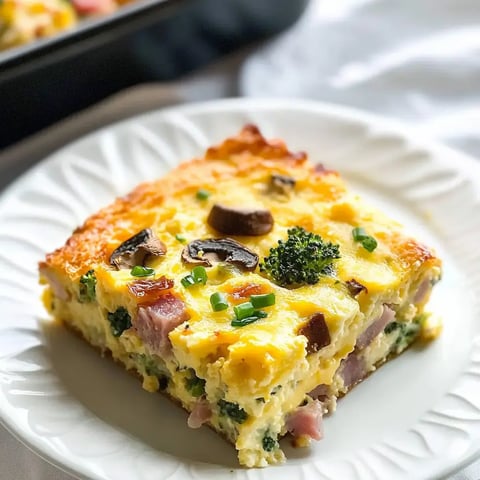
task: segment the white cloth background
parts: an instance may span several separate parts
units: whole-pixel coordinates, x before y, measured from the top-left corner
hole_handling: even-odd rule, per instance
[[[249,55],[249,51],[237,54],[204,71],[173,85],[153,85],[131,89],[34,137],[18,146],[0,154],[0,189],[25,169],[61,145],[100,126],[137,113],[170,104],[242,94],[262,96],[298,96],[345,104],[404,120],[427,136],[436,138],[480,157],[480,0],[314,0],[304,18],[286,34]],[[70,476],[51,466],[25,448],[0,426],[0,480],[71,480]],[[480,461],[451,476],[449,480],[480,480]],[[248,60],[239,76],[240,65],[247,56]],[[240,76],[240,91],[237,85]]]
[[[312,3],[308,12],[294,28],[255,53],[248,59],[241,76],[241,93],[248,96],[285,96],[302,97],[343,104],[403,120],[425,136],[433,137],[480,158],[480,2],[476,0],[321,0]]]

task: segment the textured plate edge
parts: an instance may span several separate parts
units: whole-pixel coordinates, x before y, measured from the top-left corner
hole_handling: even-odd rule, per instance
[[[2,416],[0,411],[0,425],[17,441],[23,446],[53,467],[69,475],[74,479],[79,480],[105,480],[100,477],[88,477],[80,473],[79,470],[74,468],[77,465],[71,466],[67,465],[71,462],[60,462],[55,456],[48,453],[39,446],[22,436],[19,432],[15,430],[11,424],[6,422]]]
[[[284,108],[298,111],[299,113],[307,111],[315,114],[326,115],[346,121],[365,125],[369,128],[380,129],[410,142],[415,146],[433,153],[439,157],[450,157],[461,164],[461,169],[469,169],[477,175],[475,179],[480,187],[480,162],[470,155],[420,135],[400,121],[341,105],[311,100],[272,98],[232,98],[191,103],[158,109],[112,123],[92,132],[87,133],[76,140],[61,147],[24,172],[16,179],[5,187],[0,194],[0,202],[4,201],[22,185],[26,176],[32,175],[47,164],[54,163],[63,153],[94,136],[102,134],[112,129],[127,127],[141,121],[160,115],[179,114],[187,116],[201,113],[207,110],[213,113],[220,113],[228,111],[248,112],[267,111],[274,108]]]

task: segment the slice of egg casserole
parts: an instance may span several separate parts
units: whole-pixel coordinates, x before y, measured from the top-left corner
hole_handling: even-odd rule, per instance
[[[141,376],[145,390],[166,392],[189,412],[188,425],[195,429],[206,423],[234,444],[241,464],[252,468],[284,461],[278,440],[288,432],[299,447],[322,437],[322,416],[335,410],[336,400],[387,360],[403,351],[416,340],[436,338],[440,330],[424,311],[432,287],[441,277],[441,262],[430,249],[404,233],[401,226],[348,191],[338,173],[308,162],[305,153],[290,153],[281,141],[266,141],[255,126],[246,126],[239,135],[207,150],[204,157],[180,165],[162,179],[142,185],[86,220],[63,245],[40,263],[41,281],[46,284],[44,303],[54,317],[83,336],[85,340]]]

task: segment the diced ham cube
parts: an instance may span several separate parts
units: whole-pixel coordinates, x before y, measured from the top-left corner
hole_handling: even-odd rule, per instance
[[[212,412],[209,404],[207,400],[203,399],[198,399],[188,418],[187,423],[190,428],[196,429],[201,427],[205,423],[209,421],[212,415]]]
[[[387,324],[391,323],[395,318],[395,312],[391,308],[384,304],[382,313],[379,318],[374,321],[358,338],[356,344],[356,348],[360,349],[364,348],[370,344],[376,336],[380,334],[383,331]]]
[[[139,306],[137,316],[134,322],[134,326],[139,336],[150,349],[152,352],[161,356],[170,354],[171,344],[168,336],[171,331],[184,322],[189,319],[189,315],[182,300],[170,293],[162,294],[154,303],[147,305]]]
[[[299,407],[289,415],[286,422],[286,426],[289,433],[296,438],[301,437],[307,437],[315,440],[319,440],[323,438],[323,424],[322,420],[323,414],[323,408],[321,402],[315,400],[303,406]]]

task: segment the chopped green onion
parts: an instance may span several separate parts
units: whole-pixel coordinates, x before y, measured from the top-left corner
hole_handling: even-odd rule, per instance
[[[231,320],[231,326],[238,327],[242,327],[248,325],[257,321],[261,318],[263,318],[267,317],[267,313],[263,311],[259,310],[261,311],[254,311],[252,315],[251,316],[240,319],[236,318]]]
[[[368,236],[364,228],[362,227],[355,227],[352,231],[353,238],[355,242],[361,241],[366,237]]]
[[[145,277],[150,276],[155,274],[155,269],[138,265],[137,265],[132,268],[130,272],[132,276],[141,277]]]
[[[196,198],[199,200],[204,201],[208,199],[210,197],[211,193],[207,190],[203,189],[199,189],[196,193]]]
[[[259,317],[253,316],[249,317],[247,317],[241,320],[235,319],[234,318],[231,322],[231,326],[236,327],[242,327],[250,324],[255,322],[259,320]]]
[[[192,275],[188,275],[181,279],[181,284],[182,284],[184,288],[188,288],[196,284],[195,280]]]
[[[360,242],[364,248],[369,252],[373,252],[378,245],[377,240],[373,237],[367,234],[363,227],[355,227],[352,231],[352,235],[355,242]]]
[[[213,310],[216,311],[222,311],[227,309],[229,305],[225,297],[222,293],[218,292],[214,292],[210,297],[210,302]]]
[[[362,246],[369,252],[373,252],[376,248],[378,245],[376,239],[370,236],[362,240]]]
[[[237,320],[241,320],[248,317],[252,316],[255,310],[254,306],[250,302],[247,302],[234,306],[234,312]]]
[[[175,236],[176,240],[180,242],[181,243],[185,243],[186,241],[186,237],[182,234],[176,234]]]
[[[208,279],[206,269],[202,266],[198,266],[193,268],[191,274],[188,275],[182,278],[181,281],[182,285],[186,288],[188,288],[194,285],[199,284],[205,285]]]
[[[197,266],[192,269],[192,276],[195,281],[195,283],[205,285],[207,281],[208,278],[206,270],[203,266]]]
[[[275,303],[275,294],[273,293],[269,293],[267,294],[251,295],[250,297],[250,301],[252,305],[256,308],[262,308],[274,305]]]

